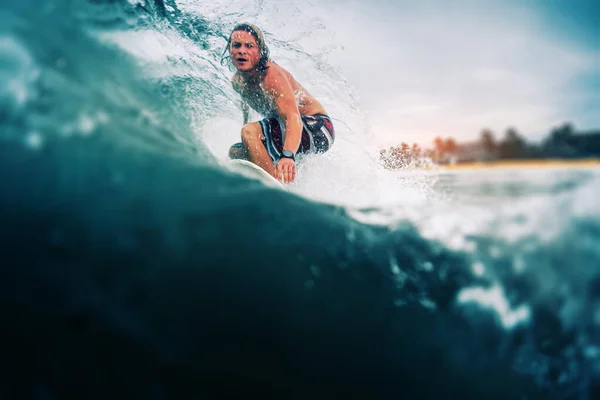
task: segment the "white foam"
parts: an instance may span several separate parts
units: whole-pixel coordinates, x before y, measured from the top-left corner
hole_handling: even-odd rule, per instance
[[[32,57],[26,48],[15,38],[11,36],[0,36],[0,104],[4,103],[3,107],[21,109],[29,101],[33,94],[32,83],[39,77],[39,70],[36,66]]]
[[[222,160],[227,159],[230,146],[233,144],[241,141],[241,136],[242,118],[240,113],[239,119],[223,117],[218,117],[210,118],[203,124],[202,128],[196,131],[197,140],[203,143],[208,149],[217,159]],[[236,112],[234,110],[232,114]]]
[[[529,321],[530,315],[530,307],[523,305],[515,309],[511,308],[507,300],[501,287],[497,285],[487,289],[478,287],[461,289],[457,297],[459,303],[466,303],[473,302],[485,308],[494,310],[497,314],[501,323],[505,328],[510,329],[519,324]]]

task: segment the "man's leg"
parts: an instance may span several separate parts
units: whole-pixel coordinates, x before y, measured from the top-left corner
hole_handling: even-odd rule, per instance
[[[257,121],[244,125],[241,132],[242,142],[247,151],[248,156],[250,161],[262,168],[277,179],[278,179],[275,166],[262,141],[264,137],[261,126]]]
[[[245,146],[241,143],[236,143],[230,147],[229,152],[229,158],[233,160],[234,159],[238,159],[247,160],[249,159],[247,150],[246,150]]]

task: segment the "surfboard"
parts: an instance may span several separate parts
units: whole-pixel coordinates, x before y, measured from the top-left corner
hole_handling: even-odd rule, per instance
[[[265,184],[269,186],[281,189],[286,189],[283,183],[277,180],[260,167],[249,161],[245,160],[237,159],[232,160],[228,160],[227,164],[230,169],[243,175],[251,178],[259,180]]]

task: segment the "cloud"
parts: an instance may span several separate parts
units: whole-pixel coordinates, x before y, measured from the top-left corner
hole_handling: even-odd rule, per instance
[[[435,136],[453,136],[461,140],[475,139],[482,128],[488,127],[500,133],[509,126],[514,126],[529,137],[540,137],[552,126],[566,120],[577,123],[578,114],[599,98],[584,84],[573,84],[579,76],[600,77],[600,65],[598,54],[585,47],[561,40],[550,24],[534,8],[508,3],[477,2],[465,1],[450,5],[440,2],[427,2],[416,5],[404,5],[380,0],[368,6],[358,2],[332,7],[331,12],[336,18],[326,18],[330,29],[336,33],[336,39],[344,44],[344,50],[331,55],[330,60],[340,68],[361,96],[362,107],[370,116],[373,133],[379,143],[416,142],[428,145]],[[600,117],[591,118],[588,113],[584,123],[600,125]]]

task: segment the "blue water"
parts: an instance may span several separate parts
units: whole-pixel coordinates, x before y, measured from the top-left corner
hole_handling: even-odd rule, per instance
[[[237,136],[241,119],[228,81],[229,71],[218,63],[227,31],[235,20],[265,11],[261,2],[229,12],[228,5],[122,1],[21,1],[0,5],[0,238],[1,398],[162,398],[201,399],[239,398],[254,394],[263,398],[336,398],[591,399],[600,397],[600,169],[563,169],[393,172],[382,170],[360,141],[367,123],[357,118],[358,101],[341,75],[317,57],[312,59],[300,46],[273,40],[272,51],[298,66],[307,63],[316,70],[311,79],[336,120],[339,139],[330,155],[304,160],[298,183],[284,192],[227,171],[221,164],[226,147]],[[276,12],[295,13],[283,5]]]

